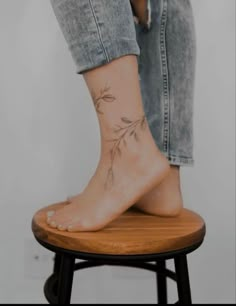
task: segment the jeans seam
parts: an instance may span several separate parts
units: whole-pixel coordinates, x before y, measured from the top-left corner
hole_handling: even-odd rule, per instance
[[[99,27],[97,18],[93,7],[92,0],[89,0],[90,7],[94,18],[97,29],[99,40],[101,44],[103,51],[105,55],[106,60],[109,61],[109,57],[106,51],[102,38],[100,27]]]
[[[167,13],[167,0],[163,0],[163,7],[161,19],[160,34],[160,47],[161,61],[162,73],[163,89],[164,111],[164,122],[163,127],[164,131],[163,136],[163,143],[164,151],[169,152],[169,123],[170,125],[169,118],[170,109],[169,102],[169,92],[168,71],[168,64],[167,60],[166,43],[166,35]]]

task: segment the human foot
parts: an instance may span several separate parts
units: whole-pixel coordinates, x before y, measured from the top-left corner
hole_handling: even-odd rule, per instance
[[[178,215],[181,213],[183,206],[183,201],[180,184],[179,166],[171,165],[169,173],[163,181],[157,186],[148,193],[146,194],[136,202],[134,206],[140,210],[144,211],[146,213],[166,217],[173,217]]]
[[[183,206],[183,201],[180,184],[179,166],[170,165],[170,170],[167,176],[163,179],[161,183],[155,187],[149,192],[139,199],[133,206],[144,212],[149,214],[161,216],[166,217],[174,217],[180,214],[182,210]],[[79,199],[80,195],[70,196],[67,199],[69,205],[75,198]]]
[[[48,219],[48,224],[53,227],[57,227],[59,230],[80,231],[90,231],[99,230],[121,214],[136,202],[141,197],[162,181],[169,171],[169,164],[165,157],[161,154],[153,144],[146,140],[148,137],[139,133],[139,142],[134,138],[131,140],[125,140],[128,142],[127,147],[120,149],[122,156],[117,156],[116,162],[108,170],[109,160],[109,153],[100,162],[94,175],[87,186],[84,191],[77,196],[73,197],[70,204],[65,206]],[[133,141],[132,150],[127,148],[131,146],[131,142]],[[104,180],[106,183],[104,190]]]

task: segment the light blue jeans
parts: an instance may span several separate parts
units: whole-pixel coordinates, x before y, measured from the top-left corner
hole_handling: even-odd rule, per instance
[[[88,70],[105,64],[116,58],[129,54],[137,55],[138,59],[140,83],[145,113],[154,139],[158,147],[167,158],[172,165],[193,165],[193,105],[196,50],[194,20],[190,0],[148,0],[149,27],[135,22],[134,12],[129,0],[50,0],[55,14],[76,66],[76,73],[81,74]]]

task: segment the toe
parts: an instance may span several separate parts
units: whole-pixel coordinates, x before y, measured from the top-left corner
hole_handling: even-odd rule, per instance
[[[58,226],[57,224],[57,229],[61,231],[64,231],[68,228],[63,224],[59,224]]]
[[[71,232],[75,231],[75,230],[74,226],[70,224],[70,225],[67,226],[67,231]]]
[[[66,229],[67,229],[68,232],[74,232],[81,231],[82,230],[80,225],[77,223],[78,224],[73,223],[71,224],[69,224]]]
[[[67,224],[67,231],[72,232],[87,231],[91,231],[96,230],[94,226],[94,222],[91,221],[93,220],[89,220],[84,218],[78,218],[78,216],[75,220],[75,217],[71,222]]]
[[[48,225],[49,225],[52,220],[51,218],[55,213],[55,211],[49,211],[47,212],[46,213],[46,219],[47,217],[46,221]]]
[[[51,219],[50,217],[47,217],[47,221],[46,221],[48,225],[50,225]]]
[[[55,213],[55,211],[48,211],[47,213],[47,217],[52,217]]]
[[[89,227],[85,226],[82,224],[78,222],[74,223],[72,223],[67,226],[67,231],[70,232],[77,232],[88,231],[92,231],[93,229]]]
[[[70,225],[73,221],[73,219],[71,218],[67,218],[66,220],[62,220],[59,222],[58,223],[57,229],[61,231],[66,231],[68,227],[68,225]]]
[[[70,213],[68,213],[66,209],[62,209],[58,211],[57,212],[54,216],[49,218],[49,225],[62,231],[66,229],[69,223],[72,222],[72,218],[73,218]]]
[[[54,221],[50,221],[49,224],[52,228],[56,228],[57,226],[56,222]]]
[[[81,231],[83,227],[82,228],[81,220],[80,222],[79,218],[78,218],[71,220],[71,221],[64,224],[65,227],[66,225],[66,230],[70,232],[72,232]]]
[[[55,222],[57,227],[61,226],[60,227],[60,230],[62,230],[64,226],[67,227],[67,225],[70,221],[71,222],[72,217],[68,216],[69,215],[64,215],[62,212],[61,214],[57,214],[59,215],[55,218],[51,220]]]

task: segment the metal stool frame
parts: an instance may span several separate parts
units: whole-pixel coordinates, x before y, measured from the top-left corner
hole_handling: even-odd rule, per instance
[[[187,248],[179,250],[162,253],[152,254],[130,255],[120,255],[98,254],[73,251],[53,246],[35,237],[38,242],[44,247],[55,253],[55,257],[53,273],[46,281],[44,287],[44,293],[47,300],[50,304],[70,304],[73,280],[74,272],[85,268],[108,265],[115,266],[124,266],[145,269],[156,273],[157,285],[157,290],[158,304],[167,304],[167,277],[177,282],[178,300],[175,304],[192,304],[187,259],[187,255],[197,249],[202,244],[203,240]],[[175,272],[166,269],[166,259],[174,259],[175,268]],[[76,258],[84,260],[83,262],[75,263]]]

